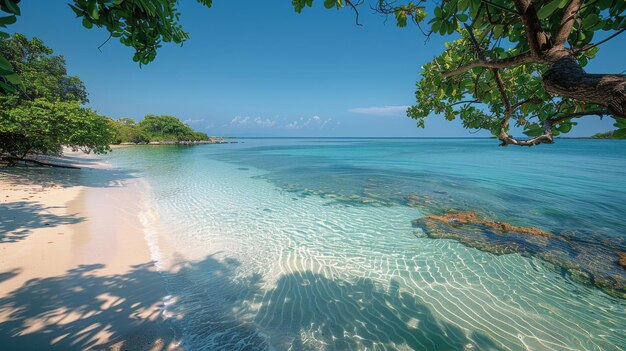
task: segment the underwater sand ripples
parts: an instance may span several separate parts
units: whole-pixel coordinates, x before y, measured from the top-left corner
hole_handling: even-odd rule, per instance
[[[182,226],[167,228],[178,252],[184,257],[205,258],[201,267],[182,276],[174,274],[167,278],[170,291],[179,297],[172,309],[184,329],[185,345],[194,350],[348,350],[352,349],[413,350],[619,350],[620,345],[626,345],[626,306],[591,288],[581,286],[545,267],[541,261],[513,255],[497,256],[471,249],[451,241],[415,238],[410,221],[420,215],[417,209],[404,206],[385,207],[351,206],[315,196],[298,197],[295,193],[281,190],[263,179],[252,179],[256,170],[238,171],[231,165],[215,161],[207,161],[177,174],[175,191],[167,193],[168,183],[164,179],[157,190],[165,189],[166,199],[158,203],[165,223],[177,223]],[[201,184],[194,178],[184,176],[207,170]]]

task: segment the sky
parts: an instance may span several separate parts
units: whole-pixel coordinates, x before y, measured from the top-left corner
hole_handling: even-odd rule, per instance
[[[452,137],[489,136],[488,132],[463,129],[459,121],[449,122],[438,116],[429,116],[425,129],[417,128],[415,121],[405,116],[405,108],[415,102],[414,92],[421,66],[443,50],[445,38],[433,36],[428,42],[414,25],[399,29],[391,17],[386,23],[385,18],[375,14],[365,5],[361,10],[361,26],[355,25],[354,14],[348,10],[325,10],[321,0],[315,1],[313,7],[296,14],[289,0],[257,1],[236,1],[216,0],[210,10],[190,0],[180,2],[181,22],[191,38],[182,46],[167,44],[161,48],[154,62],[141,67],[132,60],[133,50],[112,39],[98,50],[109,34],[103,29],[83,27],[64,0],[49,1],[25,1],[20,4],[22,15],[10,30],[41,39],[58,54],[66,58],[69,73],[80,77],[86,85],[90,101],[88,105],[102,114],[113,118],[130,117],[137,120],[148,114],[164,114],[176,116],[195,129],[214,135],[250,136],[345,136]],[[588,72],[615,73],[626,70],[624,44],[619,38],[606,43],[595,60],[587,68]],[[586,117],[568,135],[584,136],[613,129],[611,118]]]

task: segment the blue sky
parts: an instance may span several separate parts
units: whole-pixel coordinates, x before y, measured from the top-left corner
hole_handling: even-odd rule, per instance
[[[404,106],[414,103],[414,91],[421,65],[429,61],[443,49],[443,40],[435,36],[427,43],[416,27],[397,28],[391,18],[387,23],[364,6],[361,11],[362,26],[356,26],[350,10],[326,11],[319,0],[300,14],[295,13],[289,0],[239,2],[216,0],[211,10],[189,0],[181,2],[182,24],[191,37],[183,46],[164,45],[154,62],[142,67],[132,61],[132,50],[113,40],[98,50],[109,35],[102,29],[85,30],[64,1],[25,1],[21,3],[22,15],[11,30],[40,38],[57,53],[65,56],[70,74],[81,76],[90,94],[90,106],[103,114],[114,118],[127,117],[139,119],[146,114],[170,114],[178,117],[196,129],[215,135],[264,136],[487,136],[487,133],[464,130],[457,121],[448,122],[439,117],[428,118],[425,129],[416,128],[414,121],[404,116]],[[620,72],[626,69],[623,59],[626,50],[619,39],[606,43],[597,58],[587,69],[592,72]],[[570,135],[582,136],[612,129],[612,121],[588,117]]]

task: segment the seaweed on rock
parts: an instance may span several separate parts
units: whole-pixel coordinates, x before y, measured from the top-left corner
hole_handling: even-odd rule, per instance
[[[451,210],[442,215],[432,215],[413,220],[413,226],[422,229],[428,238],[436,238],[453,239],[467,246],[483,251],[499,255],[516,253],[529,257],[537,257],[567,272],[577,281],[595,286],[612,296],[626,299],[626,253],[621,250],[619,246],[611,243],[607,240],[587,241],[563,234],[557,235],[538,228],[516,226],[509,223],[496,221],[483,217],[473,211]]]

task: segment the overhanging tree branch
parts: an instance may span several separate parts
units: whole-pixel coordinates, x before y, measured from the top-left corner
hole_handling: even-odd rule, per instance
[[[493,60],[487,58],[483,60],[480,59],[461,66],[453,70],[446,71],[442,73],[443,77],[449,77],[457,75],[465,72],[474,68],[482,67],[483,68],[492,68],[497,69],[510,67],[530,63],[535,63],[539,61],[532,56],[530,52],[526,52],[508,58]]]
[[[515,0],[515,4],[518,12],[522,19],[524,29],[529,44],[531,56],[538,58],[542,56],[542,52],[548,48],[548,38],[542,27],[537,15],[535,7],[531,0]]]
[[[535,146],[543,143],[548,144],[552,144],[554,141],[554,137],[552,129],[555,125],[566,121],[573,118],[578,118],[591,115],[595,115],[602,117],[611,113],[607,110],[591,110],[587,111],[575,112],[554,118],[548,119],[543,122],[544,134],[527,140],[518,140],[509,135],[501,136],[502,146],[512,145],[521,146]]]
[[[581,52],[589,50],[606,42],[626,31],[626,27],[612,34],[606,38],[594,44],[587,45],[580,49],[575,51],[575,55]]]
[[[346,0],[346,3],[352,8],[355,13],[355,17],[356,25],[358,26],[362,26],[361,22],[360,24],[359,21],[359,12],[357,8],[358,5],[360,5],[362,1],[360,0],[355,4],[350,0]]]
[[[555,38],[554,46],[562,46],[567,40],[570,34],[576,19],[576,17],[582,3],[582,0],[571,0],[567,7],[566,6],[565,12],[561,20],[559,30]]]
[[[606,115],[610,115],[610,112],[607,110],[588,110],[590,111],[586,111],[576,112],[564,115],[557,118],[553,118],[548,120],[550,122],[551,126],[561,123],[572,118],[578,118],[586,116],[595,115],[602,117]]]

